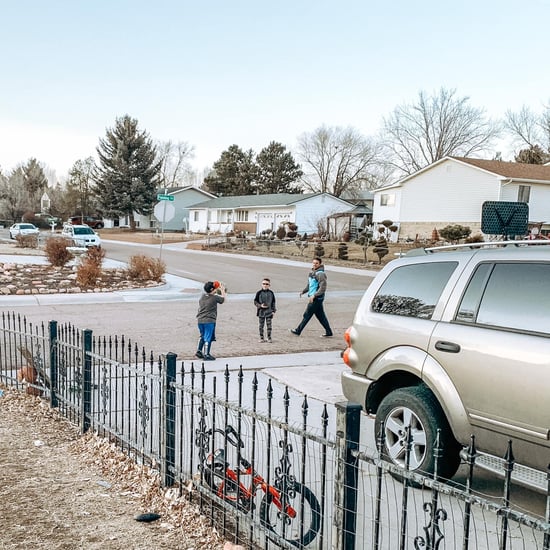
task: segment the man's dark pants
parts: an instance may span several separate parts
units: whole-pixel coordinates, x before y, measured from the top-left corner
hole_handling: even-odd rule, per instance
[[[318,320],[325,330],[325,335],[331,335],[333,334],[328,320],[324,311],[323,302],[324,304],[324,296],[315,298],[311,303],[308,303],[301,322],[297,328],[295,329],[296,333],[300,334],[310,320],[314,315]]]

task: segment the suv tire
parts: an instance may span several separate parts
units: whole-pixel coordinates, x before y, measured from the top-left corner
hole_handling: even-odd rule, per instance
[[[440,430],[440,444],[443,449],[443,453],[438,463],[438,476],[449,480],[456,472],[460,463],[459,451],[460,447],[454,438],[447,420],[433,393],[426,386],[420,385],[395,390],[389,393],[381,402],[376,413],[375,430],[376,435],[380,434],[381,425],[384,427],[384,447],[381,452],[384,459],[399,467],[405,468],[406,449],[405,428],[409,426],[412,436],[412,444],[411,448],[409,470],[416,470],[428,475],[433,475],[435,467],[434,450],[438,430]]]

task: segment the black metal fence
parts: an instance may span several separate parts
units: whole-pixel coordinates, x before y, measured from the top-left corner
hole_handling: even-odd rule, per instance
[[[473,490],[475,449],[473,442],[465,454],[463,469],[466,473],[462,484],[398,469],[380,459],[372,432],[372,421],[354,404],[342,403],[334,407],[312,400],[272,381],[259,370],[253,372],[227,366],[223,372],[206,372],[203,364],[177,362],[175,354],[156,356],[123,337],[95,337],[90,331],[54,321],[34,326],[15,313],[3,313],[0,337],[0,383],[18,386],[47,400],[84,431],[92,429],[114,441],[131,457],[159,468],[164,486],[179,486],[182,492],[199,500],[202,511],[225,537],[248,548],[387,549],[550,549],[550,500],[547,493],[541,497],[542,514],[511,504],[513,457],[509,448],[501,494],[489,496]]]

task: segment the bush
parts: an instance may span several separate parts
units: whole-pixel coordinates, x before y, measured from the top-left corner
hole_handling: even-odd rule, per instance
[[[51,237],[47,239],[45,246],[45,254],[48,261],[53,267],[63,267],[75,256],[66,248],[72,246],[72,240],[64,238]]]
[[[105,251],[98,247],[90,247],[81,259],[80,264],[77,269],[77,278],[76,280],[78,285],[83,288],[88,288],[93,287],[101,276],[103,259],[105,258]]]
[[[156,282],[161,282],[163,276],[166,271],[166,265],[162,260],[149,257],[142,255],[138,255],[130,257],[126,274],[130,280],[145,281],[152,280]]]
[[[454,224],[456,225],[449,225],[439,230],[439,235],[444,239],[453,243],[457,242],[461,239],[469,237],[471,233],[470,227]]]
[[[16,235],[16,246],[20,248],[38,248],[38,235]]]
[[[464,242],[467,244],[484,242],[484,238],[483,235],[478,233],[478,234],[471,235],[470,237],[466,238]]]

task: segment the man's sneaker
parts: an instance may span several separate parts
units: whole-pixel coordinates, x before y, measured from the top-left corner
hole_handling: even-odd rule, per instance
[[[323,334],[322,333],[321,338],[328,338],[333,337],[333,334]]]
[[[289,329],[289,333],[290,332],[295,335],[298,336],[300,336],[300,334],[297,330],[293,329]]]
[[[266,341],[262,338],[261,338],[257,341],[260,343],[264,343]]]
[[[208,354],[204,356],[204,360],[209,361],[213,361],[217,359],[213,356],[209,354]]]
[[[195,358],[196,357],[200,359],[204,359],[204,355],[203,355],[202,351],[198,350],[195,354]]]
[[[268,338],[267,341],[267,343],[272,343],[272,339],[270,338]]]

